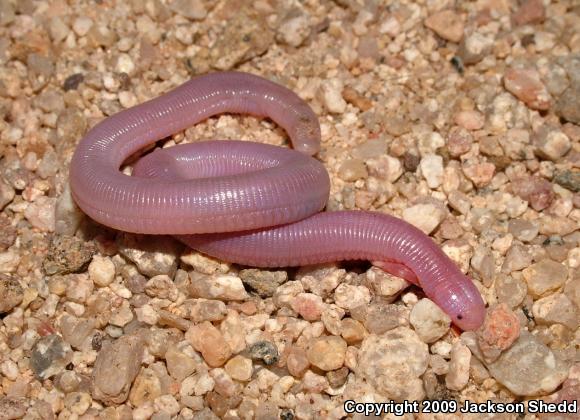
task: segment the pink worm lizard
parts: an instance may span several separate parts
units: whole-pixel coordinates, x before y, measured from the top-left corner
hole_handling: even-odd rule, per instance
[[[257,76],[235,72],[225,72],[200,76],[159,97],[111,116],[91,129],[79,143],[71,162],[70,183],[74,199],[85,213],[98,222],[113,228],[134,233],[178,235],[179,239],[201,252],[231,262],[263,267],[293,266],[343,260],[364,259],[423,288],[426,295],[445,311],[460,329],[476,330],[483,322],[485,307],[478,289],[427,235],[413,226],[397,218],[377,212],[361,211],[320,212],[325,206],[330,190],[329,177],[323,165],[311,156],[319,150],[321,133],[317,117],[308,105],[289,89]],[[156,150],[138,161],[131,176],[121,173],[120,167],[127,158],[144,147],[212,116],[224,112],[268,117],[287,131],[295,150],[245,141],[205,141]]]

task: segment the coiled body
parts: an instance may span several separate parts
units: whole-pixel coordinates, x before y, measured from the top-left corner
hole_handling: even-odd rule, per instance
[[[385,262],[388,267],[400,267],[418,281],[428,296],[450,315],[455,323],[463,329],[474,329],[481,325],[485,311],[482,299],[474,285],[439,248],[429,237],[402,220],[383,214],[359,211],[351,212],[317,213],[325,206],[329,191],[329,177],[322,164],[308,155],[317,153],[320,142],[320,130],[316,116],[305,102],[288,89],[259,77],[243,73],[227,72],[198,77],[166,94],[108,118],[91,130],[79,144],[71,161],[70,180],[73,196],[83,211],[100,223],[129,232],[155,234],[173,234],[196,249],[228,261],[258,266],[290,266],[348,259],[366,259]],[[222,112],[243,113],[269,117],[285,129],[289,135],[295,150],[249,142],[231,141],[207,141],[158,150],[141,159],[135,166],[132,176],[126,176],[118,170],[125,159],[148,144],[175,133],[211,116]]]

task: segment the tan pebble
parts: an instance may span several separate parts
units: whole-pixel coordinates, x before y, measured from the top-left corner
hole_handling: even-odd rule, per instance
[[[220,331],[209,322],[206,321],[198,325],[193,326],[186,332],[185,337],[197,351],[200,351],[205,361],[212,367],[220,367],[228,360],[231,355],[231,350]]]
[[[244,382],[249,381],[252,375],[252,361],[249,359],[239,355],[237,355],[228,361],[225,366],[225,370],[233,379]]]
[[[308,361],[322,370],[329,371],[341,368],[344,363],[347,344],[341,337],[331,336],[323,336],[313,340],[308,347],[307,352]]]

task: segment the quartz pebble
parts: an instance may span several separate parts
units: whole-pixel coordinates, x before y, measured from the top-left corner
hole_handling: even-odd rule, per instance
[[[44,232],[53,232],[55,229],[55,212],[56,198],[41,196],[34,202],[29,205],[25,210],[24,215],[31,224],[34,227]]]
[[[575,124],[580,124],[580,108],[579,104],[580,92],[580,82],[576,82],[562,93],[556,102],[555,113],[565,120]]]
[[[429,357],[428,347],[413,330],[405,327],[399,327],[378,336],[373,334],[364,339],[358,353],[358,364],[356,368],[357,373],[374,387],[380,394],[399,402],[406,400],[421,400],[424,396],[423,384],[420,378],[427,368]]]
[[[541,297],[558,289],[564,285],[568,275],[568,270],[564,265],[548,259],[544,259],[523,270],[523,276],[527,284],[529,292],[534,297]]]
[[[229,274],[228,275],[206,276],[194,276],[192,272],[191,276],[190,294],[195,297],[210,299],[216,299],[229,301],[232,300],[244,300],[248,298],[248,294],[245,290],[241,279],[237,276]]]
[[[175,0],[169,3],[169,8],[173,11],[189,19],[194,20],[200,20],[205,18],[207,14],[207,10],[202,0]]]
[[[544,84],[541,81],[539,73],[533,69],[508,69],[504,75],[504,84],[506,89],[532,109],[539,110],[545,110],[549,109],[552,103],[552,99]]]
[[[359,179],[363,179],[368,177],[368,172],[366,167],[364,161],[357,159],[348,159],[340,166],[338,174],[341,179],[352,182]]]
[[[153,276],[162,274],[173,275],[177,267],[177,256],[182,246],[171,238],[162,236],[152,236],[135,235],[126,233],[118,236],[117,243],[121,254],[136,264],[137,268],[141,274],[148,276]]]
[[[186,332],[185,337],[191,344],[195,350],[199,351],[208,365],[212,367],[218,367],[223,366],[226,361],[231,357],[231,350],[220,331],[216,328],[208,321],[204,321],[203,323],[193,326]]]
[[[325,336],[314,339],[308,346],[306,353],[308,360],[311,364],[325,371],[332,371],[341,368],[344,363],[347,346],[345,340],[340,337],[332,336]]]
[[[543,3],[541,0],[526,0],[521,3],[519,8],[513,13],[512,18],[515,25],[522,25],[538,23],[543,21],[545,17],[545,11]]]
[[[442,184],[444,168],[443,167],[443,160],[441,156],[435,155],[429,154],[431,155],[426,155],[421,159],[420,166],[423,176],[427,182],[428,186],[432,189],[436,189]]]
[[[326,81],[321,85],[320,90],[320,95],[322,100],[329,112],[336,114],[341,114],[345,112],[347,106],[346,102],[342,96],[342,92],[344,87],[342,83],[339,79],[331,79]]]
[[[550,182],[542,178],[535,176],[525,176],[513,180],[511,185],[514,193],[523,199],[528,201],[534,210],[539,211],[544,209],[550,206],[555,198],[555,194],[552,186]]]
[[[451,351],[451,357],[449,365],[449,370],[445,377],[445,382],[448,389],[459,391],[466,387],[469,380],[470,372],[470,368],[471,352],[467,346],[460,341],[455,342]]]
[[[292,309],[295,311],[307,321],[315,321],[320,319],[324,306],[323,302],[321,297],[311,293],[300,293],[292,299],[291,304]]]
[[[88,267],[89,276],[92,282],[96,284],[97,286],[102,287],[109,285],[113,281],[115,274],[115,266],[113,262],[110,258],[98,256],[94,256],[91,262]]]
[[[69,344],[63,341],[61,337],[55,334],[51,334],[44,337],[37,341],[33,347],[30,362],[30,366],[35,375],[40,379],[48,379],[62,372],[70,361],[72,357],[72,351]]]
[[[567,135],[562,132],[552,127],[542,126],[542,128],[537,131],[533,138],[534,143],[537,148],[536,153],[542,157],[553,161],[557,161],[565,155],[571,149],[571,142]]]
[[[437,207],[431,204],[418,204],[404,210],[402,215],[404,220],[421,229],[425,234],[429,234],[434,231],[445,218],[445,214]]]
[[[424,22],[426,27],[432,30],[443,39],[457,43],[463,38],[464,26],[463,18],[455,12],[451,10],[443,10],[428,17]]]
[[[250,380],[252,373],[253,368],[251,360],[242,356],[238,355],[228,361],[224,367],[226,371],[232,378],[236,380],[245,382]]]
[[[554,294],[538,300],[534,303],[532,311],[535,319],[539,324],[545,324],[550,325],[559,323],[564,325],[568,328],[573,331],[578,327],[578,318],[576,306],[574,304],[565,294],[559,293]]]
[[[433,343],[446,334],[450,327],[451,321],[448,315],[444,313],[441,309],[430,300],[426,298],[421,300],[412,308],[410,315],[410,322],[418,336],[419,336],[424,343]]]
[[[478,63],[486,57],[491,51],[494,44],[494,41],[492,37],[486,36],[478,32],[473,32],[461,42],[458,52],[458,56],[462,59],[464,64],[469,65]],[[477,126],[476,120],[472,121],[476,124],[471,124],[471,126]],[[481,126],[483,126],[483,121],[480,122]],[[477,129],[476,127],[471,129]]]

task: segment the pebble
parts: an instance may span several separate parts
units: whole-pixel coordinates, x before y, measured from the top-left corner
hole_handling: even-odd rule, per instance
[[[576,306],[565,294],[557,293],[538,300],[534,303],[532,310],[535,320],[539,324],[544,324],[548,325],[557,324],[562,324],[572,331],[575,331],[578,327],[578,316]]]
[[[286,361],[286,366],[290,374],[297,378],[301,378],[308,369],[310,365],[306,352],[303,348],[293,345],[291,348]]]
[[[224,368],[227,373],[234,379],[239,381],[246,382],[250,380],[252,375],[253,369],[252,361],[249,359],[238,354],[227,362]]]
[[[458,157],[468,152],[471,148],[473,141],[473,135],[465,128],[463,127],[453,126],[450,131],[447,138],[447,147],[449,154],[453,157]]]
[[[341,321],[340,328],[340,334],[345,341],[346,341],[348,345],[352,345],[361,341],[362,341],[367,334],[367,332],[363,325],[358,321],[351,318],[347,318]]]
[[[325,306],[323,302],[321,297],[311,293],[300,293],[291,300],[290,304],[293,310],[297,312],[303,318],[308,321],[315,321],[320,320],[322,312]]]
[[[9,275],[0,273],[0,315],[9,312],[23,301],[24,295],[24,290],[17,279]]]
[[[523,176],[512,181],[511,186],[514,193],[515,194],[524,200],[528,201],[534,210],[540,211],[550,206],[556,197],[550,182],[537,176]]]
[[[228,70],[241,63],[263,54],[270,48],[274,41],[274,35],[262,15],[248,8],[241,7],[229,20],[224,30],[218,37],[210,52],[210,58],[212,62],[212,66],[219,70]]]
[[[564,171],[559,171],[554,175],[553,182],[571,191],[576,192],[580,192],[580,171],[562,170]]]
[[[64,315],[60,321],[60,328],[62,333],[63,339],[75,349],[82,349],[87,340],[90,336],[94,336],[95,330],[95,323],[94,319],[89,319],[79,318],[69,315]]]
[[[449,364],[449,370],[445,377],[445,382],[448,389],[452,390],[459,391],[466,387],[468,383],[470,374],[470,370],[471,352],[467,346],[460,341],[456,341],[453,345],[451,352],[451,356]]]
[[[0,412],[2,413],[2,417],[7,420],[18,419],[24,418],[27,412],[28,404],[27,399],[19,397],[14,397],[4,396],[0,398]],[[0,12],[0,22],[7,20],[3,12]],[[0,2],[9,4],[11,4],[7,2]]]
[[[0,210],[1,210],[5,207],[10,203],[11,203],[15,196],[15,191],[13,187],[9,184],[0,179]]]
[[[130,391],[129,402],[134,406],[139,407],[152,402],[162,394],[162,386],[160,378],[152,368],[146,368],[141,370],[135,379]]]
[[[288,280],[288,275],[286,271],[272,271],[256,269],[244,269],[239,272],[239,275],[244,285],[256,293],[262,298],[272,297],[276,291],[277,288]]]
[[[277,347],[272,343],[268,341],[258,341],[251,346],[248,351],[250,356],[253,360],[259,360],[268,366],[272,365],[279,361],[279,353]]]
[[[93,21],[90,17],[82,16],[78,16],[73,22],[72,28],[75,33],[80,37],[87,35],[87,34],[93,25]]]
[[[297,8],[292,8],[283,18],[277,29],[277,40],[293,47],[298,47],[303,44],[310,34],[311,33],[310,22],[310,16],[301,9]]]
[[[498,302],[507,304],[510,308],[514,308],[523,302],[526,296],[528,289],[527,283],[518,277],[515,278],[507,275],[499,275],[495,282],[495,292]]]
[[[66,297],[71,300],[78,303],[85,303],[92,293],[94,289],[94,285],[90,280],[87,274],[82,273],[80,274],[70,274],[67,278],[67,282]]]
[[[342,96],[342,92],[344,88],[343,82],[339,79],[333,78],[334,79],[325,80],[320,86],[319,95],[326,108],[330,113],[341,114],[345,112],[347,104]]]
[[[179,295],[179,291],[175,284],[169,276],[165,275],[158,275],[154,276],[148,280],[145,286],[145,291],[148,296],[155,297],[161,299],[168,299],[174,302],[178,299]]]
[[[162,274],[173,276],[177,268],[179,254],[182,246],[173,239],[165,236],[147,236],[124,233],[117,236],[117,244],[122,255],[134,263],[141,274],[150,277]]]
[[[56,220],[55,219],[55,214],[56,198],[52,197],[41,196],[32,203],[29,204],[24,212],[25,218],[30,222],[32,226],[43,232],[54,232]]]
[[[429,154],[422,157],[420,164],[421,171],[423,176],[427,182],[429,188],[434,189],[438,188],[442,184],[443,180],[444,167],[443,166],[443,159],[440,155]]]
[[[564,156],[571,148],[571,142],[567,135],[561,131],[549,126],[545,125],[538,130],[532,138],[535,146],[536,146],[536,153],[541,157],[556,162]]]
[[[313,365],[325,371],[331,371],[339,369],[343,366],[347,348],[347,343],[343,338],[335,336],[324,336],[313,339],[308,346],[306,353],[309,362]]]
[[[479,112],[473,110],[467,111],[461,111],[456,114],[454,120],[457,125],[467,130],[473,131],[483,128],[485,121],[485,116]]]
[[[515,25],[518,26],[529,24],[541,23],[545,17],[545,11],[544,6],[542,0],[524,0],[521,4],[517,10],[512,14],[512,19]]]
[[[568,276],[568,269],[564,265],[548,259],[544,259],[527,268],[522,271],[523,277],[527,284],[529,294],[536,298],[542,297],[555,291],[562,287],[566,281]]]
[[[47,275],[64,274],[76,272],[80,271],[88,265],[96,251],[95,245],[90,242],[86,242],[77,237],[63,236],[54,236],[51,240],[48,253],[43,263],[43,269]]]
[[[507,90],[523,102],[530,108],[536,110],[548,110],[552,104],[552,98],[541,80],[538,72],[534,69],[516,69],[512,68],[507,70],[504,75],[504,85]]]
[[[169,344],[167,350],[164,355],[169,375],[177,381],[180,382],[197,371],[199,361],[197,360],[200,356],[195,357],[191,357],[191,355],[182,350],[178,345],[173,344]]]
[[[470,262],[471,266],[475,271],[478,275],[483,284],[487,287],[491,286],[492,283],[495,276],[495,259],[493,254],[490,249],[480,246],[475,249],[472,257]]]
[[[534,240],[537,236],[539,232],[539,228],[538,224],[533,222],[522,219],[510,219],[508,223],[508,232],[512,234],[515,238],[523,242],[530,242]]]
[[[71,90],[76,90],[79,86],[84,80],[84,75],[81,73],[74,73],[66,78],[63,84],[63,89],[66,93],[67,92]]]
[[[530,266],[532,262],[532,256],[529,250],[526,246],[518,244],[513,244],[509,249],[507,253],[501,268],[502,272],[510,274],[514,271],[519,271],[524,269]]]
[[[348,367],[343,367],[337,370],[331,371],[326,373],[326,378],[331,388],[337,389],[343,386],[346,382],[348,377],[349,371]]]
[[[494,44],[494,40],[491,36],[486,36],[478,32],[473,32],[462,41],[458,50],[458,55],[466,65],[470,65],[478,63],[491,53]]]
[[[96,359],[93,369],[93,387],[92,394],[94,398],[106,403],[110,404],[114,403],[118,404],[123,402],[127,399],[131,385],[136,376],[139,371],[143,355],[144,343],[140,337],[128,335],[121,337],[112,343],[108,342],[104,343]]]
[[[183,302],[182,306],[187,313],[187,317],[198,323],[205,321],[209,321],[211,322],[223,320],[227,313],[227,308],[224,302],[217,300],[209,300],[198,298],[194,299],[189,299]]]
[[[476,187],[481,188],[487,186],[491,181],[495,173],[496,168],[494,164],[490,162],[481,162],[483,163],[465,164],[461,167],[466,177],[474,183]]]
[[[154,406],[157,411],[157,415],[162,416],[167,416],[167,418],[174,418],[178,414],[180,410],[180,406],[178,402],[173,395],[161,395],[154,400]],[[156,418],[154,415],[152,418]]]
[[[199,351],[206,362],[211,367],[221,367],[230,357],[232,353],[228,344],[225,340],[221,332],[208,321],[204,321],[203,323],[193,326],[186,332],[185,337],[195,350]]]
[[[577,125],[580,125],[580,82],[576,82],[566,89],[559,97],[556,103],[555,110],[556,114],[565,120]]]
[[[369,289],[363,286],[356,286],[342,283],[334,290],[334,298],[335,304],[341,308],[348,310],[359,306],[366,305],[371,301],[371,298]]]
[[[89,277],[93,283],[100,287],[104,287],[109,285],[114,279],[115,275],[115,266],[112,260],[108,257],[104,257],[96,255],[92,260],[88,267]]]
[[[369,284],[369,288],[373,291],[375,295],[380,296],[385,299],[386,303],[391,303],[400,293],[409,286],[409,283],[403,279],[390,274],[377,267],[373,266],[365,273],[367,283]]]
[[[429,359],[428,347],[413,330],[405,327],[399,327],[380,335],[370,335],[363,340],[358,355],[358,364],[355,372],[364,379],[380,394],[401,403],[404,400],[422,400],[425,395],[422,381],[420,378],[426,371]]]
[[[368,172],[364,161],[360,159],[348,159],[343,162],[339,168],[338,172],[338,176],[343,180],[349,182],[353,182],[359,179],[364,179],[368,177]]]
[[[432,204],[417,204],[403,210],[402,216],[404,220],[418,228],[428,235],[434,231],[445,218],[445,213],[438,207]]]
[[[456,43],[459,43],[463,37],[464,29],[464,22],[462,16],[451,10],[443,10],[432,15],[427,18],[424,23],[426,27],[432,30],[443,39]]]
[[[214,258],[202,254],[192,249],[188,249],[182,254],[180,258],[182,262],[194,268],[194,270],[200,273],[209,275],[219,273],[226,274],[230,268],[228,264]],[[240,272],[246,271],[245,269]]]
[[[206,8],[202,0],[175,0],[169,3],[169,8],[176,13],[189,19],[194,20],[201,20],[205,18],[207,14]]]
[[[72,351],[69,344],[63,341],[61,337],[55,334],[51,334],[39,339],[34,345],[30,358],[30,366],[36,377],[42,380],[50,378],[64,371],[67,364],[71,361],[72,355]]]
[[[493,305],[487,312],[483,326],[476,332],[478,340],[479,347],[486,361],[491,361],[496,360],[500,356],[501,352],[509,348],[519,336],[520,332],[520,324],[519,319],[515,313],[505,304]]]
[[[83,392],[71,392],[66,395],[64,400],[64,404],[67,409],[74,414],[81,416],[90,408],[92,401],[90,394]]]
[[[213,276],[197,275],[197,277],[194,272],[190,272],[191,282],[189,289],[191,296],[200,298],[230,301],[244,300],[250,297],[245,290],[241,278],[231,274],[217,275]]]
[[[445,335],[449,330],[451,322],[449,316],[442,311],[437,305],[427,298],[425,298],[418,301],[413,307],[411,311],[409,320],[415,331],[424,343],[433,343]]]
[[[485,364],[491,376],[517,396],[531,396],[544,395],[554,391],[568,377],[568,366],[549,348],[527,331],[522,331],[520,338],[494,362]],[[477,357],[477,348],[473,346],[474,342],[463,333],[462,339],[472,351]]]
[[[400,178],[403,173],[403,167],[399,159],[393,157],[388,155],[379,155],[378,157],[365,160],[366,166],[370,175],[389,182],[394,183]]]

